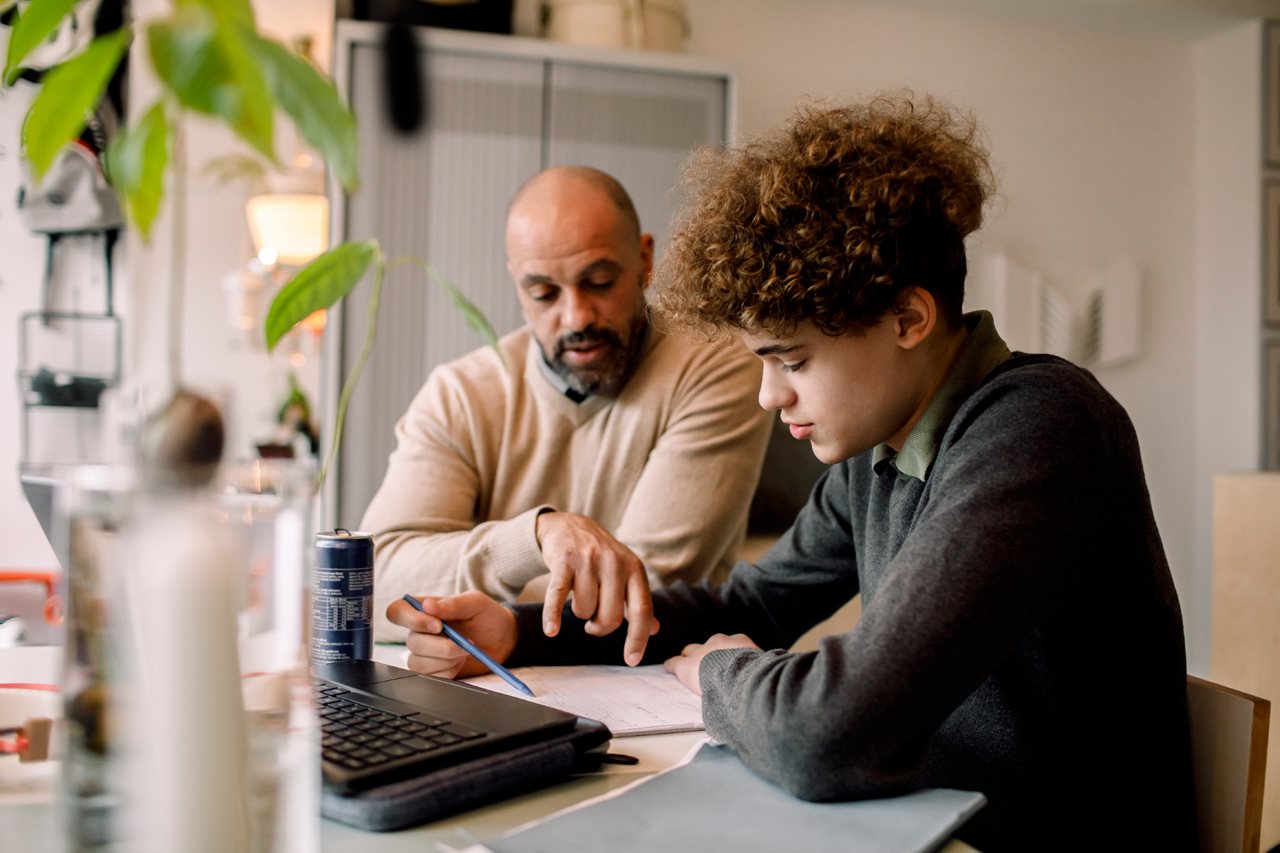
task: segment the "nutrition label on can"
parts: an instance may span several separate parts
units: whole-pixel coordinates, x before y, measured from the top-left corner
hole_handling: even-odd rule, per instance
[[[373,571],[371,567],[334,569],[317,566],[314,570],[313,580],[311,657],[314,664],[327,663],[356,658],[368,658],[372,651]]]
[[[336,569],[315,568],[313,580],[313,629],[330,630],[358,630],[368,628],[372,615],[373,568],[361,569]]]

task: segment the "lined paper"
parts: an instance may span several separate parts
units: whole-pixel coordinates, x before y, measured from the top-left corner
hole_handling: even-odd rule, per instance
[[[512,672],[538,694],[532,701],[606,723],[615,737],[701,730],[703,726],[700,697],[691,692],[660,664],[639,667],[613,666],[605,665],[515,668]],[[519,698],[528,699],[494,674],[467,679],[469,683]]]

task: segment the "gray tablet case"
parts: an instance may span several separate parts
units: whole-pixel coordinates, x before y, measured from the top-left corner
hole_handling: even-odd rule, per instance
[[[483,842],[493,853],[531,853],[582,850],[586,838],[591,849],[622,853],[686,850],[708,853],[735,853],[746,850],[794,850],[809,853],[922,853],[939,849],[987,801],[981,793],[944,789],[919,790],[902,796],[844,802],[804,802],[751,771],[730,747],[704,744],[689,763],[652,776],[618,795],[563,813],[518,832]]]
[[[581,718],[572,731],[546,740],[479,757],[463,763],[437,769],[419,776],[345,795],[327,789],[322,794],[322,813],[325,817],[366,830],[388,831],[406,828],[439,819],[549,784],[574,769],[598,763],[603,757],[611,736],[609,729],[598,721]]]

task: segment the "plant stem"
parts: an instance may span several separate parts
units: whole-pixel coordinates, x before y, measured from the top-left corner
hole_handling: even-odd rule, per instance
[[[170,262],[170,279],[168,283],[167,354],[168,381],[170,392],[176,392],[181,385],[183,298],[184,294],[186,230],[186,162],[182,112],[178,111],[173,123],[172,152],[173,181],[171,194],[172,228],[173,232]]]
[[[378,309],[385,270],[384,259],[379,251],[374,259],[374,275],[371,292],[367,306],[366,332],[363,345],[357,359],[344,383],[340,396],[335,419],[334,433],[325,463],[317,477],[316,485],[317,489],[323,484],[329,469],[334,464],[341,441],[347,407],[367,361],[372,351],[376,335]]]

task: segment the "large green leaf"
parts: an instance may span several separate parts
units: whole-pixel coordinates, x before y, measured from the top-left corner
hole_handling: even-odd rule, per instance
[[[30,53],[51,35],[76,4],[77,0],[34,0],[21,14],[10,35],[3,75],[6,85],[13,85],[22,62]],[[5,5],[0,2],[0,9]]]
[[[343,103],[334,85],[307,61],[277,42],[263,38],[243,27],[239,32],[249,53],[261,67],[269,89],[280,107],[290,116],[304,139],[321,154],[343,188],[354,193],[359,183],[357,159],[358,144],[355,119]]]
[[[265,324],[265,337],[267,349],[272,350],[279,340],[299,322],[316,310],[328,308],[352,290],[359,282],[380,250],[376,240],[352,242],[342,244],[321,255],[301,269],[280,291],[272,301]]]
[[[169,162],[171,130],[162,102],[156,102],[136,125],[116,137],[109,149],[106,163],[109,176],[116,187],[126,196],[130,216],[144,237],[148,238],[164,194],[164,173]]]
[[[261,72],[231,25],[223,23],[203,8],[190,6],[179,10],[172,18],[152,24],[147,32],[150,55],[157,75],[184,106],[221,119],[243,140],[274,162],[273,114],[274,105]]]
[[[23,136],[26,153],[38,178],[45,174],[64,145],[77,136],[84,127],[88,113],[98,104],[109,81],[129,44],[131,34],[130,30],[118,30],[94,40],[83,53],[46,75],[26,120]]]

